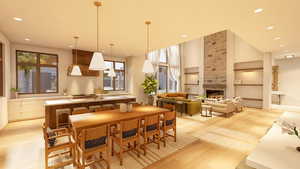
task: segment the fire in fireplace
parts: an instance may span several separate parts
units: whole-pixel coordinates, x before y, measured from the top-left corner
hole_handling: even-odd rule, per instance
[[[224,90],[215,90],[207,89],[206,92],[206,97],[209,98],[213,98],[220,99],[224,98],[225,94]]]

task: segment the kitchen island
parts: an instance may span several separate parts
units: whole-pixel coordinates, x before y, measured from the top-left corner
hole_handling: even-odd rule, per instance
[[[74,108],[83,107],[89,108],[89,106],[91,106],[107,104],[127,103],[136,101],[136,96],[127,95],[123,95],[125,96],[105,96],[101,98],[98,97],[94,98],[73,99],[66,99],[50,100],[46,100],[45,103],[45,121],[46,125],[53,129],[54,128],[56,128],[56,110],[59,109],[65,109],[67,108],[71,110],[71,112],[72,112]]]

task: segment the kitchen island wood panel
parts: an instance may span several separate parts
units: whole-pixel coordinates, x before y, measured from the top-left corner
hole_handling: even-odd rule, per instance
[[[49,100],[45,101],[45,121],[46,125],[50,127],[51,129],[56,128],[56,110],[58,109],[62,109],[69,108],[72,112],[74,108],[81,107],[87,107],[97,105],[110,104],[125,103],[134,102],[136,101],[136,97],[132,96],[110,96],[108,97],[99,98],[79,99],[69,99],[53,100]]]

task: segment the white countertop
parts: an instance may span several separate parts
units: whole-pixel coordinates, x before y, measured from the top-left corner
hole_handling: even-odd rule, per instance
[[[135,96],[129,95],[122,95],[120,96],[105,96],[101,98],[91,98],[75,99],[67,99],[51,100],[46,100],[45,102],[45,106],[64,105],[65,104],[84,103],[92,102],[107,101],[120,100],[125,99],[123,100],[130,98],[136,98]]]
[[[300,161],[300,152],[296,151],[296,147],[300,146],[300,140],[296,136],[292,136],[287,134],[282,134],[281,127],[274,123],[272,127],[268,132],[260,141],[260,142],[251,154],[247,157],[246,164],[251,167],[259,169],[300,169],[299,159]],[[300,114],[298,113],[286,112],[280,117],[287,121],[292,122],[299,126],[300,126]]]

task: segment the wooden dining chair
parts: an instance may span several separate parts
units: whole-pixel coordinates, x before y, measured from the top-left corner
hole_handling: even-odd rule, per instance
[[[153,143],[157,144],[159,150],[160,148],[160,115],[158,114],[156,115],[146,116],[144,120],[144,124],[142,126],[141,135],[144,139],[144,141],[141,147],[144,151],[144,155],[146,155],[146,148],[147,144]]]
[[[119,157],[120,161],[120,165],[123,165],[123,153],[128,151],[132,151],[134,150],[137,152],[137,156],[140,157],[140,153],[138,148],[140,143],[139,138],[140,119],[136,118],[136,119],[121,121],[119,125],[115,131],[113,131],[112,136],[112,155],[116,154]],[[119,147],[119,152],[116,152],[114,148],[114,144],[117,144]]]
[[[47,128],[45,124],[43,126],[43,132],[45,143],[45,169],[49,169],[60,168],[69,165],[73,164],[74,167],[75,165],[75,143],[74,139],[73,139],[69,129],[65,128],[55,129],[51,129]],[[49,160],[55,158],[60,158],[58,159],[56,164],[49,165]],[[68,157],[68,159],[64,158]]]
[[[164,148],[166,145],[166,141],[167,137],[173,137],[175,142],[176,142],[176,113],[175,111],[172,111],[164,113],[163,119],[162,122],[162,128],[161,126],[163,133],[163,135],[162,140],[164,144]],[[169,133],[169,131],[173,130],[171,131],[173,131],[173,135]]]
[[[76,109],[72,111],[72,115],[82,114],[91,112],[88,110],[90,109],[77,109],[76,111]]]
[[[81,130],[78,137],[78,144],[77,148],[78,152],[78,163],[79,169],[85,169],[85,168],[101,161],[104,161],[106,164],[108,169],[110,168],[110,164],[109,143],[109,134],[108,125],[102,125],[102,126],[91,128]],[[105,154],[106,158],[103,158],[104,154]]]

